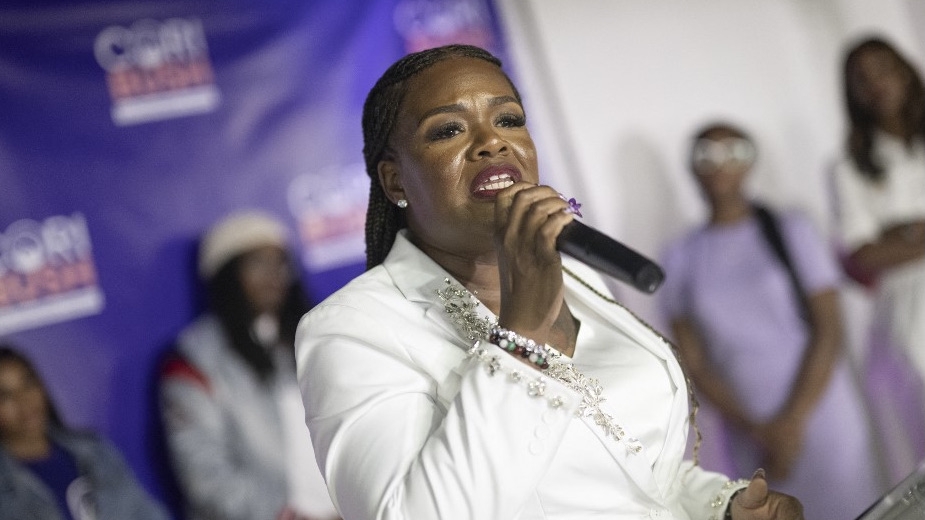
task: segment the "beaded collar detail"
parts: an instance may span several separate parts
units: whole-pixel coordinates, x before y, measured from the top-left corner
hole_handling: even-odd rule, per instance
[[[444,310],[458,330],[471,342],[479,339],[488,338],[492,328],[497,325],[497,319],[480,316],[477,311],[479,302],[475,296],[459,284],[453,282],[448,278],[444,278],[445,287],[435,292],[444,306]]]
[[[623,444],[630,453],[637,454],[644,448],[638,440],[627,436],[625,430],[616,422],[612,416],[602,410],[601,405],[606,399],[603,394],[603,387],[596,378],[587,377],[570,362],[565,361],[561,353],[550,347],[549,367],[541,372],[545,375],[560,382],[581,396],[581,403],[576,412],[576,416],[589,418],[604,431],[605,435]],[[462,286],[446,278],[444,288],[435,292],[444,306],[444,310],[459,331],[468,339],[477,343],[470,351],[470,355],[485,361],[484,351],[478,348],[479,343],[487,340],[492,328],[497,325],[497,320],[480,315],[477,311],[479,302],[475,296]]]

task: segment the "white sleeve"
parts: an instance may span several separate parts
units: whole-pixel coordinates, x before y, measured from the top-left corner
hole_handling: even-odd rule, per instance
[[[236,458],[226,439],[226,429],[223,425],[221,401],[206,387],[195,378],[187,377],[181,371],[180,375],[171,373],[161,376],[159,391],[160,407],[173,468],[186,499],[196,511],[205,512],[229,520],[245,520],[261,516],[267,510],[266,490],[254,484],[264,476],[251,466],[243,467],[235,462]],[[191,371],[198,370],[188,363]]]
[[[515,518],[548,468],[580,401],[575,393],[490,344],[482,358],[464,355],[439,343],[433,346],[461,376],[458,392],[445,407],[439,397],[444,381],[436,381],[407,355],[401,342],[441,339],[439,334],[423,334],[419,328],[384,322],[356,308],[334,305],[317,306],[300,324],[297,351],[300,385],[316,455],[339,511],[348,520],[445,518],[482,520]],[[534,432],[544,427],[545,439],[538,439]],[[535,384],[543,379],[543,392],[539,396]]]
[[[679,473],[679,478],[676,482],[680,489],[680,502],[690,518],[700,518],[712,520],[722,520],[729,503],[732,494],[748,485],[749,481],[745,479],[729,480],[725,475],[707,470],[695,465],[690,461],[683,461]]]

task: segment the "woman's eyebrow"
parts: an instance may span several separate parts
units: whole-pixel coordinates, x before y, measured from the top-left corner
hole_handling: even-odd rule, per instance
[[[436,114],[449,113],[455,113],[464,111],[465,107],[460,103],[453,104],[435,107],[426,111],[419,119],[418,125],[422,124],[426,119]],[[508,103],[516,103],[519,107],[520,103],[514,96],[505,95],[491,98],[488,103],[491,107],[502,105]]]
[[[446,105],[435,107],[426,111],[419,119],[419,125],[425,121],[428,118],[434,115],[444,113],[453,113],[460,112],[464,111],[464,106],[460,103],[455,103],[457,104]]]
[[[489,106],[496,106],[508,103],[514,103],[520,106],[520,102],[513,96],[506,95],[502,96],[495,97],[489,100]]]

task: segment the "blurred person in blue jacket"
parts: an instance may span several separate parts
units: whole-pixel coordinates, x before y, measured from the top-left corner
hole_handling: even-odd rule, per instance
[[[4,520],[166,520],[168,516],[165,509],[145,492],[116,448],[98,435],[69,428],[62,422],[38,372],[25,356],[10,346],[0,344],[0,517]]]

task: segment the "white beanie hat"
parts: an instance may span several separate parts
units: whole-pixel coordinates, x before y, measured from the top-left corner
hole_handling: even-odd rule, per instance
[[[204,280],[210,279],[229,261],[241,254],[265,246],[275,246],[288,250],[287,229],[278,219],[263,212],[254,210],[246,210],[233,213],[223,218],[211,227],[203,238],[200,246],[198,268],[200,277]]]

